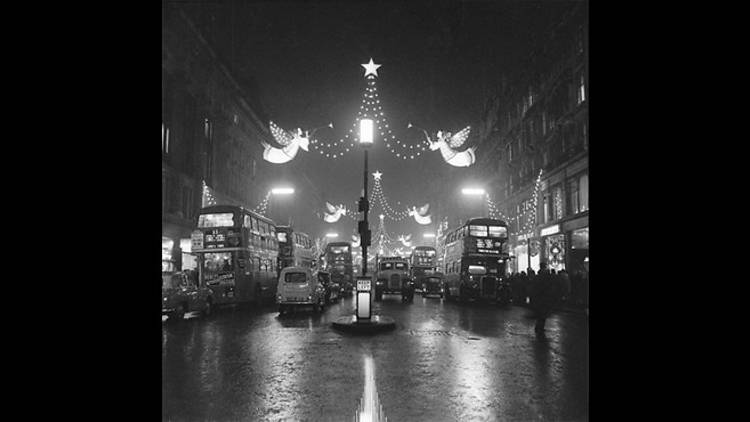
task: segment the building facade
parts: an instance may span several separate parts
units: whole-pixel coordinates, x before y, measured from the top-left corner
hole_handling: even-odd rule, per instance
[[[201,207],[211,203],[239,205],[252,209],[262,201],[278,171],[262,159],[261,140],[274,144],[267,124],[262,121],[254,110],[245,91],[231,74],[185,12],[177,6],[168,6],[163,10],[162,43],[162,270],[173,270],[194,268],[196,264],[190,252],[190,234],[194,227],[197,213]]]
[[[477,166],[478,175],[489,187],[490,198],[500,216],[509,222],[511,234],[509,245],[512,258],[509,269],[516,272],[532,268],[537,272],[541,259],[557,270],[565,269],[571,274],[588,279],[589,225],[589,181],[588,162],[589,142],[588,109],[589,102],[588,77],[588,3],[575,5],[553,28],[549,35],[527,59],[519,73],[504,80],[494,100],[497,104],[492,116],[494,129],[480,142]]]

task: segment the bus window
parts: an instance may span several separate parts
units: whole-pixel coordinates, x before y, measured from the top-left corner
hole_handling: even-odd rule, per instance
[[[222,252],[218,253],[208,253],[204,254],[203,266],[204,280],[207,282],[228,274],[233,274],[233,261],[231,252]]]
[[[200,214],[198,222],[198,228],[228,227],[234,227],[233,213],[215,213],[213,214]]]
[[[252,220],[251,216],[247,215],[244,216],[243,226],[247,228],[252,229]]]
[[[507,238],[507,228],[502,226],[489,226],[489,237],[500,238]]]
[[[251,231],[252,231],[256,233],[259,231],[258,221],[255,217],[251,217],[251,224],[252,222]]]
[[[482,237],[488,237],[487,226],[481,225],[471,225],[469,229],[469,233],[471,236]]]

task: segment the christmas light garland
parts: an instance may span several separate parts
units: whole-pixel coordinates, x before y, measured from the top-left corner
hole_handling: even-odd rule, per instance
[[[345,136],[337,141],[325,142],[315,139],[310,140],[313,150],[318,152],[322,157],[338,159],[353,150],[359,137],[357,132],[360,120],[365,118],[374,120],[380,134],[385,143],[387,149],[398,158],[405,159],[414,159],[429,149],[430,143],[425,139],[416,144],[408,144],[397,139],[393,134],[380,102],[376,84],[377,70],[372,70],[382,66],[374,64],[371,58],[369,65],[362,65],[366,68],[365,76],[367,84],[356,120]]]
[[[215,199],[205,181],[206,180],[202,180],[202,207],[211,206],[216,205],[217,203]]]

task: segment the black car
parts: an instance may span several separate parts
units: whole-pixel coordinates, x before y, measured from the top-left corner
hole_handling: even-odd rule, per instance
[[[443,283],[444,285],[443,275],[440,273],[436,273],[426,276],[422,279],[421,290],[422,288],[422,297],[426,297],[429,295],[439,295],[440,299],[444,297],[444,292]]]

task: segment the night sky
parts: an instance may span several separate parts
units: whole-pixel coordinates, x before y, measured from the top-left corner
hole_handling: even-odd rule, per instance
[[[497,89],[503,74],[513,74],[537,40],[544,37],[551,23],[572,6],[572,2],[554,1],[534,2],[467,1],[463,2],[329,1],[304,2],[288,1],[260,2],[227,1],[223,2],[186,3],[189,13],[203,31],[210,31],[209,38],[224,62],[253,95],[265,118],[272,120],[285,129],[319,127],[333,121],[334,129],[321,129],[316,136],[325,142],[341,138],[355,121],[366,85],[362,64],[372,58],[379,65],[377,85],[383,110],[396,137],[403,142],[416,144],[424,136],[414,129],[406,130],[409,121],[434,133],[438,130],[457,131],[468,125],[476,126],[488,97]],[[323,200],[336,204],[353,204],[362,189],[363,153],[358,150],[336,160],[326,159],[310,148],[310,152],[300,151],[293,161],[284,165],[287,180],[298,190],[294,198],[280,200],[271,211],[271,218],[285,220],[291,215],[298,229],[318,237],[330,229],[347,238],[356,228],[356,223],[345,217],[334,224],[327,224],[315,216],[315,211],[323,213]],[[428,151],[414,160],[397,160],[376,137],[369,159],[370,174],[377,169],[383,172],[383,187],[392,205],[422,205],[430,202],[438,190],[429,184],[438,173],[449,174],[453,183],[440,187],[441,194],[462,201],[459,186],[471,180],[472,168],[455,168],[444,162],[438,151]],[[423,232],[435,230],[435,225],[421,227],[411,218],[401,223],[385,221],[390,234],[412,233],[419,241]],[[370,217],[373,234],[377,226],[379,207],[374,205]],[[478,216],[481,203],[476,200]],[[466,146],[477,140],[471,137]]]

